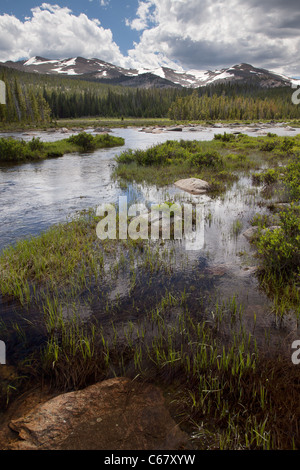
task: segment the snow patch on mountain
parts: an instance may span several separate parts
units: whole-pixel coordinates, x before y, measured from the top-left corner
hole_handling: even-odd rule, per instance
[[[225,82],[238,82],[240,83],[257,81],[260,86],[265,87],[293,86],[294,87],[300,86],[300,79],[292,79],[282,74],[254,67],[248,63],[243,63],[219,70],[198,70],[192,69],[185,72],[181,67],[175,70],[166,67],[127,69],[111,64],[96,58],[86,59],[82,57],[68,58],[57,60],[43,58],[36,56],[25,61],[14,62],[8,61],[4,65],[26,71],[45,74],[59,74],[67,76],[86,76],[100,80],[109,80],[112,84],[117,83],[121,83],[125,86],[143,86],[143,83],[149,86],[179,86],[194,88]],[[158,80],[152,80],[156,77]],[[148,76],[152,76],[151,80]]]

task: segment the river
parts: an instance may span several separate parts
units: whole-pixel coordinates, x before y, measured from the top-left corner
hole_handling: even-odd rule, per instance
[[[104,202],[115,203],[120,195],[127,195],[129,200],[144,199],[143,192],[157,196],[155,188],[139,188],[131,185],[125,190],[110,179],[115,156],[129,148],[136,149],[143,149],[170,139],[213,140],[215,133],[232,132],[232,128],[206,128],[200,131],[188,132],[169,131],[158,134],[142,132],[137,128],[114,129],[110,134],[125,138],[125,145],[119,148],[103,149],[87,154],[68,154],[60,158],[10,166],[0,165],[0,199],[1,203],[0,224],[0,251],[8,245],[13,244],[19,239],[38,234],[53,224],[64,221],[69,216],[78,211],[91,207],[95,207]],[[33,136],[38,137],[43,141],[53,141],[69,137],[60,131],[54,132],[15,133],[0,134],[0,137],[7,136],[27,140],[31,140]],[[268,132],[275,132],[279,135],[296,135],[295,130],[277,127],[254,131],[250,128],[242,131],[250,135],[262,135]],[[86,131],[92,132],[91,128]],[[157,202],[153,200],[148,202]]]
[[[273,338],[277,337],[279,341],[284,340],[283,329],[278,329],[270,310],[270,302],[261,290],[254,274],[255,266],[252,259],[253,251],[242,233],[249,227],[251,219],[256,212],[265,213],[265,203],[261,207],[257,204],[262,200],[258,188],[252,187],[250,176],[243,176],[224,195],[212,199],[206,195],[192,196],[172,186],[157,188],[153,186],[131,184],[125,189],[111,179],[111,174],[115,157],[126,149],[143,149],[170,139],[211,140],[216,133],[233,132],[233,128],[208,128],[198,131],[166,131],[158,134],[143,132],[136,128],[113,129],[112,135],[125,138],[125,146],[119,148],[103,149],[84,154],[69,154],[59,158],[30,163],[0,167],[0,192],[1,202],[0,225],[0,250],[20,239],[36,235],[56,223],[64,221],[78,211],[99,205],[104,202],[117,204],[119,196],[127,196],[129,200],[152,203],[164,201],[171,196],[183,201],[203,204],[206,218],[204,233],[204,244],[198,249],[186,252],[187,268],[183,269],[180,263],[170,281],[175,289],[182,292],[186,286],[195,285],[195,293],[200,288],[219,292],[221,299],[231,298],[234,294],[245,309],[245,319],[250,332],[256,327],[256,337],[263,339],[267,328],[271,328]],[[111,287],[110,300],[117,296],[123,298],[125,306],[129,290],[128,278],[120,276]],[[151,300],[154,292],[164,291],[167,280],[156,278],[151,288],[143,287],[136,297]],[[263,135],[271,132],[280,135],[296,135],[297,131],[287,128],[270,127],[254,131],[250,128],[241,131],[250,135]],[[34,137],[40,137],[42,141],[53,141],[67,136],[59,132],[35,132]],[[99,302],[89,307],[88,314],[101,318],[105,324],[105,313]],[[296,321],[292,318],[286,321],[288,328],[285,332],[297,331]],[[11,315],[12,307],[10,303],[3,305],[0,295],[0,305],[2,312]],[[16,138],[31,139],[34,134],[9,134]],[[238,219],[240,226],[238,233],[234,233],[233,226]],[[185,252],[183,244],[178,243],[177,251]],[[124,307],[124,317],[132,311]]]

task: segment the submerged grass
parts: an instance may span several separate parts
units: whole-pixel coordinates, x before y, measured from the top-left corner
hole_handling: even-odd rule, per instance
[[[167,279],[171,275],[173,254],[162,246],[152,245],[145,241],[126,241],[122,244],[100,242],[96,237],[96,225],[98,220],[93,211],[88,211],[67,224],[54,227],[44,234],[5,251],[0,258],[0,283],[2,295],[11,295],[24,303],[23,322],[1,325],[1,336],[9,345],[14,337],[18,348],[27,352],[22,359],[18,359],[15,378],[2,383],[2,406],[6,406],[13,393],[23,390],[24,382],[42,380],[58,392],[82,388],[97,381],[116,376],[122,376],[159,383],[172,397],[170,407],[175,417],[189,432],[195,448],[218,449],[274,449],[300,447],[297,425],[299,417],[298,400],[294,384],[295,374],[284,361],[272,362],[257,346],[254,336],[245,329],[243,321],[243,310],[234,297],[223,305],[186,285],[182,292],[174,292],[169,288],[149,304],[131,293],[138,287],[153,282],[157,273],[163,270]],[[122,320],[122,307],[117,296],[113,302],[104,294],[105,283],[111,283],[124,269],[130,272],[130,284],[127,309],[131,312],[131,319]],[[104,324],[101,319],[92,317],[87,322],[82,315],[82,303],[75,302],[82,293],[102,304],[103,313],[111,320]],[[99,293],[90,287],[101,278]],[[32,340],[32,331],[40,333],[40,341]],[[36,306],[35,321],[31,320],[31,306]]]

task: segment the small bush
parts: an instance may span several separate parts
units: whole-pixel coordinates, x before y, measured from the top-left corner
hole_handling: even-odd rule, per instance
[[[284,151],[288,152],[292,150],[295,144],[293,140],[286,137],[285,137],[281,145],[281,149]]]
[[[280,217],[281,219],[280,228],[272,231],[267,231],[263,234],[262,234],[257,243],[258,252],[262,260],[265,271],[275,275],[284,279],[288,279],[292,276],[299,274],[300,260],[300,220],[296,212],[291,208],[289,211],[281,213]]]
[[[228,133],[224,132],[224,134],[215,134],[214,138],[215,140],[219,140],[223,142],[228,142],[235,141],[236,139],[235,135],[233,134]]]
[[[284,181],[290,194],[290,197],[292,201],[296,201],[300,200],[300,158],[298,155],[295,160],[292,161],[287,165],[284,178]]]
[[[90,134],[85,133],[87,132],[82,132],[78,134],[71,136],[67,141],[76,145],[83,149],[85,151],[87,151],[94,150],[96,146],[95,144],[94,137]]]
[[[43,149],[44,145],[40,140],[40,137],[36,138],[32,137],[34,138],[27,144],[28,146],[31,151],[39,151]]]
[[[221,156],[218,152],[214,151],[210,151],[210,152],[197,153],[191,156],[189,159],[191,166],[200,167],[213,167],[222,166],[223,161]]]
[[[260,146],[260,150],[262,151],[269,152],[273,151],[276,147],[277,146],[277,142],[273,140],[270,140],[265,142]]]
[[[13,161],[22,161],[26,159],[26,153],[27,148],[25,140],[20,141],[10,138],[0,138],[0,161],[10,162]]]

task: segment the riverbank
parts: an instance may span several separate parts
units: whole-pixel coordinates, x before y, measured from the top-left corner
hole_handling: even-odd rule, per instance
[[[68,138],[53,142],[41,142],[39,138],[33,137],[31,141],[27,142],[23,140],[16,140],[12,138],[0,138],[0,162],[9,163],[22,163],[30,161],[34,161],[43,160],[49,158],[57,158],[69,153],[80,152],[89,152],[94,151],[97,149],[114,147],[124,145],[124,139],[106,134],[104,134],[93,136],[84,132],[82,132]]]
[[[85,118],[61,119],[54,121],[49,124],[39,126],[37,125],[13,123],[0,123],[0,132],[21,132],[26,131],[30,132],[45,131],[50,131],[62,129],[72,130],[75,132],[79,132],[87,128],[122,128],[135,127],[159,129],[161,128],[186,127],[188,126],[195,127],[199,126],[204,127],[230,127],[234,128],[251,126],[253,128],[265,128],[277,126],[282,127],[288,126],[300,128],[300,120],[267,120],[251,121],[247,120],[239,121],[233,120],[219,121],[175,121],[168,118],[122,118],[124,119],[113,118],[91,117]]]

